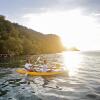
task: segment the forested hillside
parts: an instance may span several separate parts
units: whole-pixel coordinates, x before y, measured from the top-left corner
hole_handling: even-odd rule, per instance
[[[63,47],[59,36],[52,34],[50,34],[46,35],[28,28],[24,26],[20,25],[16,23],[13,23],[7,20],[6,20],[4,16],[0,16],[0,54],[13,54],[15,55],[26,54],[24,55],[29,54],[33,54],[50,53],[55,53],[60,52],[64,50],[64,47]]]

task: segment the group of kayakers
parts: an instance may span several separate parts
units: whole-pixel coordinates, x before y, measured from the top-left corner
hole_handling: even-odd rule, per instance
[[[31,60],[29,58],[26,62],[26,64],[24,66],[25,70],[28,71],[36,71],[37,73],[37,71],[41,72],[45,72],[52,71],[52,69],[49,69],[47,64],[47,60],[43,60],[42,64],[38,66],[39,65],[35,65],[31,64]]]

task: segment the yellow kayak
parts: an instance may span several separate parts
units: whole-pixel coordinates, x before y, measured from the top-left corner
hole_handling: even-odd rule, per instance
[[[26,74],[26,73],[33,76],[42,76],[53,75],[57,75],[62,74],[64,73],[60,71],[56,72],[29,72],[23,69],[19,69],[15,71],[21,74]]]

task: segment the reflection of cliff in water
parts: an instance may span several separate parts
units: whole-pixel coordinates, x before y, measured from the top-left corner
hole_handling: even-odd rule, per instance
[[[45,54],[41,55],[43,54],[39,55],[27,55],[19,56],[5,57],[1,57],[0,60],[0,67],[4,67],[2,68],[6,67],[4,68],[9,67],[9,68],[14,67],[12,68],[24,67],[22,66],[26,63],[26,59],[30,59],[33,64],[35,64],[35,63],[39,57],[40,59],[39,60],[47,59],[49,63],[54,62],[58,62],[56,63],[62,62],[60,58],[62,58],[61,54],[59,53],[57,54]]]

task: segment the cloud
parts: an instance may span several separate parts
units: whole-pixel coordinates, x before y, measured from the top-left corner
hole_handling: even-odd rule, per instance
[[[90,13],[94,12],[97,13],[100,11],[100,0],[82,0],[85,1],[81,3],[82,8],[83,7]]]
[[[81,9],[83,14],[88,16],[92,16],[95,17],[99,22],[100,20],[100,0],[43,0],[42,4],[38,10],[39,12],[46,11],[63,11],[77,9]],[[42,11],[41,8],[41,7],[43,7]]]
[[[15,0],[17,1],[10,0],[10,3],[9,0],[2,0],[4,1],[0,1],[0,9],[2,9],[5,13],[5,8],[6,6],[7,11],[10,13],[18,13],[16,14],[20,13],[18,14],[29,13],[39,13],[49,11],[57,11],[57,10],[59,11],[70,10],[78,8],[84,9],[84,14],[99,13],[100,11],[100,0]],[[3,6],[4,5],[5,3],[5,6]]]
[[[45,13],[43,12],[54,11],[64,11],[68,10],[77,9],[77,8],[82,9],[84,14],[87,15],[91,15],[96,14],[96,15],[100,13],[100,5],[99,7],[100,3],[100,0],[32,0],[34,1],[30,0],[31,2],[31,5],[29,6],[28,4],[27,8],[26,5],[23,9],[24,12],[27,13],[43,13],[41,12]],[[29,5],[30,3],[28,3]]]
[[[70,10],[68,11],[75,9],[81,9],[82,13],[83,14],[88,16],[92,16],[96,19],[97,19],[98,22],[100,22],[100,0],[19,0],[15,1],[11,0],[9,3],[9,0],[4,0],[1,2],[0,0],[0,4],[1,14],[8,15],[13,19],[18,18],[16,19],[21,20],[20,17],[21,16],[22,16],[26,14],[36,14],[41,13],[54,12],[58,11],[60,12],[62,11],[66,11]],[[3,5],[4,3],[6,5],[4,6]],[[6,9],[4,8],[5,7],[6,7]],[[11,5],[13,6],[10,6]]]

